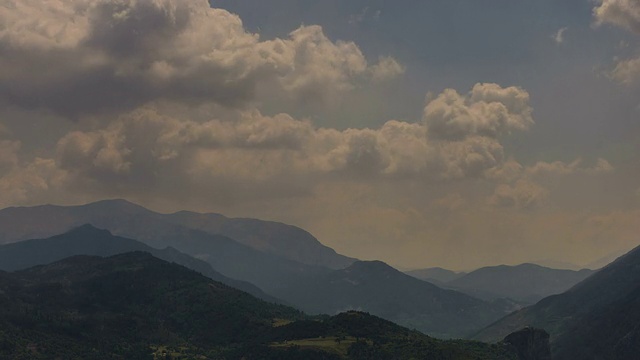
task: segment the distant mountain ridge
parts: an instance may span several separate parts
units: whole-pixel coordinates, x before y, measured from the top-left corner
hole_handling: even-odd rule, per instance
[[[436,284],[440,284],[449,282],[459,278],[467,274],[465,272],[457,272],[446,269],[439,267],[433,267],[431,268],[419,269],[407,271],[405,273],[416,278]]]
[[[583,359],[587,360],[604,359],[628,360],[636,359],[640,351],[640,248],[639,246],[562,294],[547,297],[536,304],[509,315],[478,333],[474,338],[483,341],[496,341],[512,330],[528,325],[547,330],[550,334],[553,358],[559,360]]]
[[[455,291],[442,289],[430,283],[409,276],[380,261],[358,261],[347,268],[316,276],[277,291],[273,294],[311,314],[324,313],[333,314],[352,309],[365,311],[408,327],[415,328],[427,334],[441,338],[462,337],[493,322],[513,310],[508,305],[501,303],[488,303]]]
[[[525,303],[532,304],[548,296],[561,293],[593,274],[594,270],[584,269],[580,271],[553,269],[533,264],[526,263],[514,266],[505,265],[486,267],[478,269],[446,283],[447,288],[455,289],[485,300],[490,300],[498,298],[508,298]]]
[[[70,229],[85,224],[90,224],[101,229],[106,229],[115,235],[137,240],[155,248],[171,247],[207,262],[217,271],[229,277],[249,282],[268,292],[313,274],[327,272],[331,267],[338,268],[349,265],[354,259],[337,254],[331,249],[323,245],[305,231],[288,225],[251,219],[228,219],[221,215],[181,212],[174,214],[159,214],[124,200],[106,200],[79,206],[62,206],[46,205],[33,207],[11,208],[0,210],[0,242],[8,243],[33,238],[44,238],[66,232]],[[245,242],[220,234],[211,233],[201,229],[234,233]],[[268,244],[275,244],[265,251],[257,249],[259,242],[263,248]],[[300,253],[300,261],[292,260],[296,256]],[[245,245],[249,242],[255,246]]]
[[[156,213],[141,206],[122,199],[100,201],[83,205],[71,206],[44,205],[32,207],[11,207],[0,210],[0,242],[5,243],[28,239],[48,237],[59,234],[81,225],[89,223],[99,228],[107,229],[115,234],[132,237],[122,224],[130,223],[131,220],[179,225],[194,230],[199,230],[212,235],[222,235],[259,251],[312,266],[321,266],[335,269],[344,268],[356,260],[336,253],[334,250],[322,244],[314,237],[304,230],[297,227],[280,223],[255,219],[229,218],[219,214],[206,214],[184,211],[171,214]]]
[[[298,227],[281,223],[248,218],[228,218],[218,214],[204,214],[186,211],[181,211],[169,215],[172,222],[189,228],[203,231],[212,234],[221,234],[260,251],[279,256],[309,265],[322,266],[334,269],[344,268],[357,260],[338,254],[334,250],[322,244],[308,232]]]
[[[156,249],[135,240],[112,235],[109,231],[98,229],[90,225],[83,225],[68,232],[45,239],[32,239],[4,245],[0,245],[0,270],[7,271],[14,271],[26,269],[34,266],[52,263],[73,256],[83,255],[92,256],[110,256],[135,251],[147,252],[160,259],[176,263],[198,272],[207,277],[248,293],[258,298],[272,302],[282,302],[280,300],[268,295],[254,285],[246,282],[229,278],[217,272],[206,262],[184,254],[173,248]]]
[[[431,268],[409,271],[405,273],[419,279],[430,282],[440,287],[459,291],[477,298],[490,301],[503,298],[512,300],[523,305],[533,304],[545,297],[563,292],[593,274],[594,270],[586,269],[578,270],[554,269],[535,264],[526,263],[513,266],[508,265],[488,266],[467,273],[463,272],[456,272],[441,268]]]

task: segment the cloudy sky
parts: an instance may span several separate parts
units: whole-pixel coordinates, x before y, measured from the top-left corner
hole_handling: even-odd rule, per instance
[[[281,221],[301,226],[341,253],[364,259],[380,259],[404,268],[439,266],[462,270],[491,264],[533,261],[585,265],[640,244],[640,3],[636,0],[450,0],[446,1],[336,0],[67,0],[0,0],[0,171],[0,207],[45,204],[79,204],[106,198],[125,198],[164,213],[183,209]]]

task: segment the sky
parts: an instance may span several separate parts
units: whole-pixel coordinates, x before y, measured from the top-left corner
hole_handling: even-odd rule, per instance
[[[264,0],[0,0],[0,165],[0,207],[52,204],[69,205],[120,197],[161,212],[188,210],[279,221],[300,226],[340,253],[362,259],[379,259],[404,269],[437,266],[460,270],[489,265],[534,262],[558,266],[591,266],[640,244],[640,4],[635,0],[402,0]]]

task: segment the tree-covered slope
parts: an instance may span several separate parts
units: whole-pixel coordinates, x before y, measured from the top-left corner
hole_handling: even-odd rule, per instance
[[[294,309],[265,302],[178,265],[155,258],[148,253],[134,252],[106,258],[83,256],[71,257],[58,262],[12,273],[0,272],[0,359],[137,359],[170,358],[229,359],[430,359],[516,359],[515,352],[509,346],[466,341],[440,341],[364,313],[350,312],[332,317],[308,318]]]
[[[170,262],[174,262],[196,271],[212,279],[249,293],[264,300],[275,302],[280,302],[275,298],[266,294],[259,288],[247,282],[229,278],[216,271],[206,262],[180,252],[170,247],[161,250],[154,248],[135,240],[112,235],[109,231],[98,229],[90,225],[84,225],[68,232],[48,238],[27,240],[0,246],[0,270],[11,271],[20,270],[39,265],[48,264],[75,255],[109,256],[134,251],[141,251],[148,252],[159,258]]]
[[[281,318],[293,320],[302,316],[298,311],[284,306],[270,304],[178,265],[169,263],[142,252],[134,252],[106,258],[79,256],[5,275],[0,284],[0,320],[3,325],[2,339],[4,354],[22,354],[28,358],[65,358],[72,354],[83,354],[90,358],[107,358],[106,353],[129,359],[140,357],[154,345],[163,345],[178,348],[182,346],[192,349],[205,348],[213,350],[236,346],[259,336],[272,327],[273,319]]]

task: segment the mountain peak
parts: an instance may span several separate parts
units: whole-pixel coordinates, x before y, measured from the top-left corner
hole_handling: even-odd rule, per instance
[[[83,205],[80,207],[87,208],[92,208],[109,209],[127,212],[149,212],[151,211],[142,206],[124,199],[107,199]]]
[[[71,234],[90,235],[107,235],[112,236],[111,232],[107,230],[98,228],[91,224],[87,223],[74,228],[68,231],[67,233]]]
[[[379,273],[383,272],[384,273],[400,273],[399,271],[387,264],[382,261],[376,260],[372,261],[356,261],[350,266],[345,269],[345,271],[350,272],[354,271],[355,272],[366,271]]]

